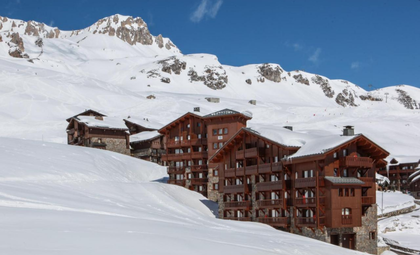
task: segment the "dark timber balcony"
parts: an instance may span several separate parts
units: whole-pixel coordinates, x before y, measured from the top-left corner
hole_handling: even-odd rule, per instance
[[[244,150],[236,151],[236,159],[253,158],[255,158],[259,156],[257,155],[263,156],[265,151],[264,152],[264,148],[259,148],[256,147],[247,149]]]
[[[200,152],[192,152],[191,155],[193,159],[209,158],[208,157],[208,152],[204,151]]]
[[[244,193],[245,189],[243,184],[241,185],[234,185],[224,186],[224,193]]]
[[[311,177],[307,178],[299,178],[295,180],[295,188],[299,188],[314,187],[316,186],[316,177]]]
[[[185,180],[177,180],[169,179],[168,182],[169,184],[173,184],[183,186],[185,186]]]
[[[207,184],[208,180],[207,178],[192,178],[191,180],[191,184],[194,185],[202,185]]]
[[[225,207],[225,209],[243,209],[247,210],[249,209],[251,204],[250,201],[229,201],[224,203]]]
[[[229,220],[244,221],[251,221],[251,217],[225,217],[222,219]]]
[[[362,204],[365,205],[369,205],[374,204],[374,200],[373,196],[362,196]]]
[[[300,207],[316,207],[316,198],[314,197],[309,197],[307,198],[295,198],[295,206]]]
[[[373,161],[371,158],[365,157],[359,157],[347,156],[345,157],[340,159],[340,167],[358,167],[371,168],[372,166]]]
[[[352,215],[342,215],[342,225],[352,225]]]
[[[266,200],[261,200],[257,201],[257,204],[259,208],[282,208],[283,206],[283,200],[281,199],[264,199]]]
[[[261,182],[256,184],[256,191],[259,192],[265,191],[280,190],[283,188],[283,182],[281,181],[276,181],[272,182]]]
[[[208,170],[208,166],[206,165],[192,165],[191,167],[191,171],[194,172],[201,172],[206,171]]]
[[[181,174],[185,173],[185,168],[183,167],[168,167],[167,173],[170,174]]]
[[[275,227],[287,227],[288,223],[288,218],[286,217],[258,217],[257,220],[257,222],[259,222],[263,223],[268,224]]]
[[[371,186],[373,185],[375,181],[373,177],[359,177],[360,180],[364,182],[365,183],[361,186]]]
[[[296,220],[296,225],[300,227],[312,227],[312,228],[316,227],[316,219],[312,217],[297,217]]]

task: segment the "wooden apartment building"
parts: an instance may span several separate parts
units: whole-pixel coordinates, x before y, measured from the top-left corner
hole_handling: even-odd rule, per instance
[[[420,157],[395,157],[390,159],[388,167],[384,167],[379,169],[378,173],[389,178],[390,182],[391,189],[402,191],[406,191],[410,190],[409,180],[409,176],[415,172],[415,168],[419,165],[420,161]]]
[[[314,238],[344,247],[376,254],[377,242],[376,235],[377,227],[376,222],[375,171],[387,163],[383,160],[390,154],[363,135],[353,135],[353,128],[347,127],[343,136],[331,136],[307,140],[303,147],[282,144],[281,134],[276,136],[257,132],[247,128],[242,128],[215,154],[210,158],[209,162],[217,165],[210,170],[209,178],[218,192],[219,216],[225,219],[263,222],[284,230]]]
[[[420,164],[415,168],[415,172],[409,176],[408,180],[409,182],[409,190],[412,196],[413,196],[417,199],[420,199]]]
[[[201,193],[206,196],[208,191],[208,158],[216,152],[239,129],[246,126],[246,122],[252,117],[229,109],[225,109],[204,116],[197,112],[193,113],[189,112],[180,117],[158,130],[164,136],[166,155],[163,157],[164,165],[168,166],[169,179],[168,183],[180,185]]]

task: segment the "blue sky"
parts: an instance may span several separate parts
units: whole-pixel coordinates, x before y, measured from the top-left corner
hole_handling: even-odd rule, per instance
[[[217,55],[222,64],[238,66],[259,63],[278,63],[287,71],[299,69],[323,75],[333,79],[339,78],[349,80],[366,89],[370,83],[373,89],[392,85],[407,84],[420,87],[420,0],[301,0],[262,0],[258,1],[244,0],[150,0],[134,1],[82,0],[64,1],[42,0],[0,0],[0,15],[23,20],[35,20],[67,30],[81,29],[91,25],[99,19],[116,13],[141,17],[147,22],[152,35],[160,34],[171,39],[181,50],[184,54],[195,53],[209,53]]]

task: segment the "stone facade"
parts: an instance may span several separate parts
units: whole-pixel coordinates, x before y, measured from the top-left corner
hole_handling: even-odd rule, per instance
[[[126,140],[125,139],[107,138],[91,138],[91,142],[90,147],[97,147],[93,145],[95,144],[99,144],[101,143],[106,145],[104,148],[104,149],[115,152],[127,155],[130,155],[130,150],[131,149],[127,148]],[[101,139],[101,142],[99,142],[99,139]],[[99,145],[98,148],[100,148]]]
[[[214,189],[214,184],[218,184],[219,182],[219,178],[218,176],[214,176],[213,171],[214,171],[213,168],[209,168],[208,175],[208,182],[207,191],[208,199],[215,202],[219,201],[219,191]]]

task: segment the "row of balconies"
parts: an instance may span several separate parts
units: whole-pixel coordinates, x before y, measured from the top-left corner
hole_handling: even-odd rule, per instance
[[[175,154],[168,154],[165,156],[167,161],[178,161],[194,159],[207,159],[208,157],[208,153],[207,151],[204,151],[200,152],[190,152]]]
[[[254,165],[236,168],[229,168],[224,171],[225,175],[225,177],[231,177],[248,175],[255,175],[265,173],[274,173],[282,171],[282,163],[280,162],[276,162],[274,163],[267,163],[258,165]]]
[[[255,148],[251,148],[243,150],[236,151],[236,159],[252,158],[256,158],[256,157],[260,156],[260,157],[265,155],[265,150],[264,148],[260,148],[254,147]]]
[[[207,145],[207,138],[197,138],[193,139],[189,139],[191,140],[186,139],[180,140],[171,139],[166,142],[166,147],[169,148],[174,148],[192,146],[198,146]]]
[[[184,167],[172,166],[168,167],[167,173],[170,174],[181,174],[185,173],[186,168],[189,167],[191,170],[191,172],[201,172],[209,170],[207,165],[193,165],[191,166],[182,166]]]
[[[347,157],[340,158],[339,164],[340,162],[340,167],[356,167],[371,168],[373,163],[373,162],[372,158],[366,157],[361,157],[345,156]]]

